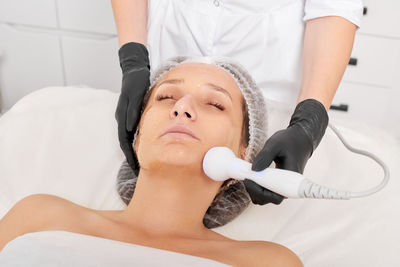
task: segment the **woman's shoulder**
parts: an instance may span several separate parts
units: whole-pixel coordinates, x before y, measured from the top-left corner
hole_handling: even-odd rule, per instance
[[[17,215],[20,219],[27,220],[20,232],[27,233],[48,230],[53,227],[62,229],[71,219],[78,220],[80,216],[83,216],[88,209],[64,198],[55,195],[47,194],[32,194],[18,201],[13,208],[18,206],[19,211]]]
[[[17,237],[27,233],[40,231],[46,228],[48,225],[53,224],[59,219],[60,211],[68,206],[71,206],[68,201],[55,196],[43,194],[33,194],[35,195],[30,195],[18,201],[0,220],[0,250],[10,241]]]
[[[52,212],[56,212],[60,210],[60,208],[66,208],[67,210],[71,209],[80,210],[88,209],[73,202],[61,197],[55,195],[47,194],[32,194],[20,200],[18,203],[23,205],[26,209],[41,208],[39,207],[46,208],[47,211]],[[41,214],[44,215],[46,214]]]
[[[71,202],[66,199],[55,195],[49,194],[40,193],[36,194],[32,194],[25,197],[20,200],[15,205],[23,203],[23,205],[28,206],[32,205],[49,204],[47,203],[54,204],[52,203],[59,204],[63,204],[69,202]]]
[[[257,240],[253,240],[251,241],[237,241],[235,251],[239,258],[241,265],[237,266],[267,266],[304,267],[301,261],[299,258],[293,251],[286,247],[277,243],[267,241]]]

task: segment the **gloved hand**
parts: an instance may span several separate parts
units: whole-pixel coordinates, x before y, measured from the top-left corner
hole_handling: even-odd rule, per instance
[[[133,149],[132,145],[134,137],[140,118],[140,114],[144,96],[150,84],[149,78],[150,76],[150,67],[148,54],[149,54],[147,49],[142,43],[130,42],[123,45],[118,51],[120,64],[123,73],[121,90],[115,114],[115,117],[118,123],[118,136],[121,148],[129,164],[137,176],[138,175],[139,167],[137,157]]]
[[[307,162],[316,148],[319,144],[324,134],[328,124],[328,115],[322,103],[314,99],[306,99],[299,103],[296,107],[290,121],[289,125],[286,129],[278,131],[271,136],[266,142],[263,148],[257,155],[252,164],[252,171],[258,171],[263,170],[269,166],[274,160],[277,168],[294,171],[303,174],[304,169]],[[244,184],[254,204],[263,205],[271,202],[275,204],[280,204],[284,197],[267,189],[248,179],[244,179]]]

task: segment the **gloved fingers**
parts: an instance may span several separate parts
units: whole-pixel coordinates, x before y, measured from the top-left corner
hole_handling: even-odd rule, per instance
[[[276,163],[276,168],[281,169],[289,170],[292,171],[297,172],[301,174],[303,174],[305,163],[303,159],[298,159],[291,155],[288,155],[283,158],[283,159]]]
[[[139,120],[139,116],[141,105],[137,104],[139,103],[134,103],[133,101],[129,101],[126,116],[127,119],[126,124],[127,125],[126,130],[132,132],[134,129],[136,132],[137,125]]]
[[[268,139],[265,144],[263,148],[257,155],[252,164],[252,170],[254,171],[258,171],[266,169],[272,162],[277,155],[279,151],[279,149],[275,141],[274,143],[273,139],[271,143],[271,139]]]
[[[125,126],[126,116],[126,111],[128,104],[128,99],[122,95],[120,95],[119,98],[116,109],[115,113],[115,117],[119,125],[123,122]]]
[[[139,174],[139,165],[138,160],[136,154],[134,150],[132,150],[133,152],[133,164],[130,164],[130,166],[137,177]]]
[[[138,161],[136,157],[135,153],[132,146],[132,143],[128,142],[121,142],[120,144],[124,154],[126,158],[128,163],[135,172],[135,169],[138,169]]]
[[[148,67],[142,67],[141,69],[130,72],[124,75],[123,90],[129,95],[128,99],[128,104],[126,112],[127,120],[127,131],[135,131],[140,119],[140,114],[145,95],[150,85],[150,81],[149,79],[150,73]]]
[[[135,165],[137,162],[137,160],[134,154],[133,148],[132,146],[134,133],[126,131],[126,127],[124,121],[120,121],[119,123],[118,121],[118,135],[120,146],[126,158],[128,163],[131,167],[135,167]]]
[[[298,172],[298,168],[299,169],[297,165],[296,159],[290,156],[287,156],[276,162],[276,168],[281,169],[283,169]]]
[[[270,203],[272,203],[276,205],[279,205],[283,200],[284,198],[285,197],[272,191],[259,185],[253,181],[245,178],[244,182],[246,189],[248,192],[252,201],[254,204],[263,205]]]

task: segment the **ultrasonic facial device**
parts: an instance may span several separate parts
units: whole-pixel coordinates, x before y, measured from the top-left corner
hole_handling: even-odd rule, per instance
[[[364,155],[376,161],[383,169],[384,173],[384,177],[381,183],[375,187],[365,191],[357,192],[352,192],[341,190],[332,189],[312,182],[299,173],[287,170],[274,168],[269,167],[260,171],[251,171],[252,163],[246,161],[236,157],[232,150],[226,147],[213,147],[207,152],[203,159],[203,170],[208,177],[216,181],[224,181],[230,178],[241,180],[249,179],[266,188],[287,198],[305,198],[328,199],[346,199],[369,196],[379,191],[387,185],[390,176],[388,168],[384,162],[380,160],[377,156],[367,151],[354,148],[347,143],[337,129],[329,122],[329,126],[342,142],[347,149],[355,153]]]

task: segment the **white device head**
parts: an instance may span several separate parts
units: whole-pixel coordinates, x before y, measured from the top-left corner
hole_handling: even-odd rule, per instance
[[[231,166],[232,159],[236,158],[236,157],[232,150],[226,147],[211,147],[206,154],[203,159],[203,169],[206,175],[210,178],[216,181],[224,181],[231,178],[227,171],[227,166]]]
[[[203,169],[206,175],[212,179],[216,181],[224,181],[230,178],[233,178],[239,180],[243,180],[252,176],[251,163],[236,157],[233,151],[227,147],[213,147],[208,151],[204,157],[203,162]]]

